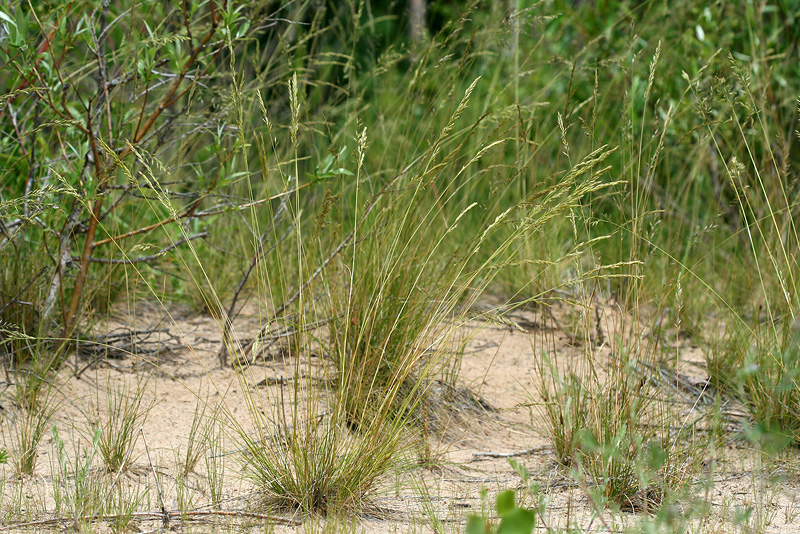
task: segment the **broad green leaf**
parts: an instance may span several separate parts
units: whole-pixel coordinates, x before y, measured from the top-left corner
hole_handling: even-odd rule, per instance
[[[507,490],[498,494],[496,501],[496,508],[498,513],[501,517],[505,517],[505,516],[513,511],[515,507],[515,494],[513,490]]]
[[[519,508],[515,508],[510,512],[504,516],[498,529],[497,534],[531,534],[535,525],[535,515],[531,510]]]
[[[487,532],[485,520],[482,517],[474,515],[470,515],[467,519],[465,534],[486,534]]]

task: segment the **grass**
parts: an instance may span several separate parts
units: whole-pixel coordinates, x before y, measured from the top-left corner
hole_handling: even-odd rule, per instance
[[[85,519],[101,512],[101,508],[104,503],[103,493],[104,487],[101,476],[93,467],[94,458],[100,447],[100,429],[95,433],[88,449],[77,451],[74,458],[70,459],[65,451],[65,442],[60,438],[56,425],[52,429],[56,450],[56,466],[50,468],[57,470],[54,479],[64,481],[64,489],[57,485],[53,487],[54,495],[55,511],[58,516],[64,513],[72,519],[72,527],[78,530]]]
[[[430,462],[430,441],[445,443],[453,429],[430,424],[458,406],[440,402],[436,388],[460,388],[467,348],[483,334],[475,320],[493,315],[496,324],[513,325],[515,313],[534,314],[556,330],[534,329],[531,362],[520,356],[519,384],[530,378],[535,425],[552,446],[559,471],[587,497],[586,509],[607,524],[635,511],[649,528],[678,531],[712,516],[710,464],[722,466],[738,436],[749,442],[755,487],[768,460],[798,445],[798,255],[796,160],[797,79],[796,10],[791,4],[672,2],[429,2],[424,32],[402,7],[370,3],[291,3],[277,10],[269,3],[164,3],[146,0],[136,14],[113,2],[96,10],[79,3],[0,10],[0,344],[5,380],[1,452],[8,452],[16,479],[3,472],[3,517],[15,522],[54,514],[78,529],[101,517],[121,531],[148,514],[162,522],[242,512],[261,520],[368,515],[397,482],[447,461]],[[202,373],[210,395],[195,393],[192,422],[150,448],[151,425],[169,424],[169,415],[143,400],[194,381]],[[83,361],[79,348],[97,342],[122,317],[136,332],[123,360]],[[89,398],[96,402],[87,424],[65,443],[54,431],[50,474],[37,467],[49,431]],[[502,492],[502,503],[468,528],[484,532],[527,512]],[[524,497],[545,529],[553,514],[529,473],[517,464]],[[704,387],[686,392],[687,338],[705,351]],[[731,520],[763,532],[774,519],[763,499]],[[24,505],[39,472],[52,482],[52,499]],[[128,388],[114,389],[101,372],[82,374],[95,364],[122,373]],[[211,338],[222,344],[218,369],[199,346]],[[147,335],[176,351],[146,352]],[[208,321],[182,318],[186,306],[205,315]],[[477,309],[490,298],[502,303],[489,313]],[[202,368],[173,365],[177,356]],[[165,470],[162,451],[177,464]]]
[[[58,408],[57,393],[53,386],[53,376],[49,369],[40,364],[42,360],[49,362],[45,357],[39,357],[39,365],[25,366],[18,370],[15,377],[18,381],[11,397],[17,409],[10,430],[9,440],[12,460],[17,474],[23,476],[32,474],[37,462],[38,452],[38,446],[49,428],[51,419]]]
[[[36,407],[21,412],[12,429],[9,441],[13,463],[17,473],[22,476],[32,474],[37,462],[37,449],[46,432],[53,410],[49,407]]]
[[[553,445],[556,460],[562,467],[583,482],[601,506],[613,506],[627,511],[648,512],[686,497],[701,470],[701,462],[717,444],[698,438],[696,426],[699,421],[706,425],[713,413],[704,413],[693,406],[688,414],[676,412],[670,405],[670,399],[657,375],[658,363],[645,353],[634,361],[629,354],[611,352],[612,362],[601,377],[596,371],[600,366],[590,355],[567,375],[545,356],[539,368],[540,381],[536,387],[542,402],[539,409],[543,420],[545,437]]]
[[[110,384],[105,392],[106,400],[106,409],[101,417],[100,412],[99,399],[91,424],[99,433],[97,440],[97,446],[106,467],[110,472],[114,472],[126,469],[135,458],[131,458],[132,448],[138,437],[141,428],[152,406],[143,406],[142,402],[147,386],[147,377],[138,379],[132,392],[126,387],[113,389]],[[193,437],[190,433],[190,444]],[[111,382],[107,376],[106,381]]]
[[[210,499],[211,504],[218,507],[223,495],[223,487],[225,472],[225,462],[224,437],[219,419],[214,418],[207,421],[204,431],[203,436],[204,445],[207,452],[204,456],[205,460],[206,474],[206,483],[207,493]]]

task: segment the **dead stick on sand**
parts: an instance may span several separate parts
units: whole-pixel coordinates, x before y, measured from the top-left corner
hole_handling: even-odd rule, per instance
[[[271,521],[277,524],[296,526],[302,525],[302,521],[295,519],[272,515],[241,511],[199,510],[197,511],[167,511],[168,516],[173,518],[218,516],[223,517],[237,517],[253,519],[262,519]],[[160,519],[164,517],[164,511],[141,511],[128,514],[89,515],[78,518],[78,522],[111,520],[129,517],[139,519]],[[11,523],[0,525],[0,531],[45,526],[73,522],[75,518],[65,517],[60,517],[27,522]]]
[[[510,458],[529,455],[550,450],[552,450],[552,446],[540,446],[520,451],[504,453],[488,451],[489,452],[479,452],[473,453],[473,459],[486,458]]]

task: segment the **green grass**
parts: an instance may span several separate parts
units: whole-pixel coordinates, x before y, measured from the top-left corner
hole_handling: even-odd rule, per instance
[[[64,483],[63,488],[58,484],[53,487],[56,514],[60,515],[63,513],[72,519],[72,528],[79,529],[86,518],[102,512],[102,507],[104,503],[102,477],[93,467],[95,456],[99,450],[100,430],[95,433],[88,448],[83,450],[75,450],[75,458],[69,458],[65,451],[65,443],[61,438],[54,424],[52,431],[56,449],[55,466],[50,466],[57,471],[54,478]]]
[[[146,390],[148,378],[137,378],[135,390],[129,392],[127,388],[113,388],[109,385],[105,392],[105,409],[101,408],[99,398],[92,417],[91,426],[99,431],[97,439],[97,448],[106,467],[110,472],[114,472],[127,469],[135,458],[131,458],[132,448],[136,441],[141,427],[145,421],[152,406],[142,405],[144,394]]]
[[[198,408],[185,446],[176,452],[176,497],[183,519],[191,517],[200,494],[222,513],[229,470],[238,461],[266,507],[312,515],[358,515],[390,486],[389,481],[428,463],[417,454],[429,449],[432,385],[455,386],[476,303],[490,295],[516,309],[563,302],[575,312],[565,332],[579,348],[575,368],[565,369],[546,333],[533,342],[538,383],[532,392],[558,463],[598,510],[608,507],[658,515],[680,500],[694,498],[704,462],[725,446],[718,433],[724,403],[740,404],[747,420],[739,429],[761,456],[799,445],[798,285],[797,80],[796,7],[791,3],[630,2],[430,2],[426,30],[412,44],[406,7],[369,2],[212,3],[144,1],[135,12],[111,1],[107,11],[81,2],[0,9],[0,351],[5,378],[3,444],[17,475],[31,475],[58,406],[80,404],[61,388],[66,375],[77,371],[76,341],[91,343],[119,307],[150,301],[169,315],[185,304],[214,318],[224,342],[220,364],[234,366],[246,407]],[[120,488],[105,480],[144,460],[132,454],[149,413],[146,380],[127,392],[97,385],[90,444],[66,446],[56,434],[58,465],[50,465],[62,508],[76,527],[88,514],[115,515],[122,530],[134,517]],[[654,376],[678,370],[684,335],[703,348],[716,408],[690,410],[700,430],[673,406],[669,385]],[[292,384],[279,391],[254,388],[259,358],[279,344]],[[601,340],[601,302],[613,302],[623,324]],[[262,334],[243,333],[239,312],[256,308]],[[165,507],[161,490],[134,494],[133,502]],[[159,364],[133,349],[130,357],[159,372]],[[94,476],[95,454],[111,474]],[[24,507],[17,502],[6,515],[17,521]],[[521,507],[497,509],[504,522]],[[78,494],[106,498],[79,503]],[[469,528],[487,532],[487,519]],[[228,448],[246,451],[229,459]]]

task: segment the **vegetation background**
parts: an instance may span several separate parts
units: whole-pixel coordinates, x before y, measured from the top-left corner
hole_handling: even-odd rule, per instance
[[[297,378],[313,372],[306,356],[324,353],[330,364],[324,387],[294,384],[294,411],[283,419],[258,416],[262,400],[252,398],[252,423],[295,434],[279,453],[222,412],[215,415],[245,450],[247,471],[277,507],[309,514],[360,510],[387,471],[428,437],[432,384],[457,385],[462,332],[487,294],[504,303],[491,312],[497,322],[509,311],[559,300],[589,311],[613,297],[631,318],[612,341],[618,358],[606,371],[623,395],[608,397],[596,370],[608,366],[589,349],[577,372],[541,363],[548,430],[560,463],[599,485],[601,507],[658,508],[686,495],[685,476],[670,476],[669,465],[686,465],[693,452],[676,449],[667,402],[642,403],[642,367],[674,370],[679,358],[658,340],[688,336],[706,352],[707,387],[717,395],[717,419],[729,400],[747,413],[741,432],[758,453],[783,454],[800,441],[800,348],[798,344],[798,110],[800,5],[790,0],[696,1],[355,1],[72,0],[55,2],[29,0],[0,4],[0,348],[7,386],[5,448],[17,474],[30,473],[57,402],[59,374],[80,374],[120,343],[101,328],[114,309],[153,300],[166,311],[187,304],[214,317],[220,333],[219,365],[245,369],[265,345],[286,337]],[[102,455],[110,472],[121,472],[143,408],[138,390],[109,395],[109,409],[130,427],[93,434],[82,444]],[[260,310],[260,332],[242,332],[236,319],[246,305]],[[107,498],[73,507],[72,519],[109,514]],[[71,478],[84,467],[77,448],[58,468]],[[135,358],[144,339],[129,331],[122,351]],[[592,336],[592,310],[575,326],[587,340]],[[501,518],[518,509],[504,502]],[[640,342],[646,329],[655,343]],[[128,436],[115,446],[111,434]]]

